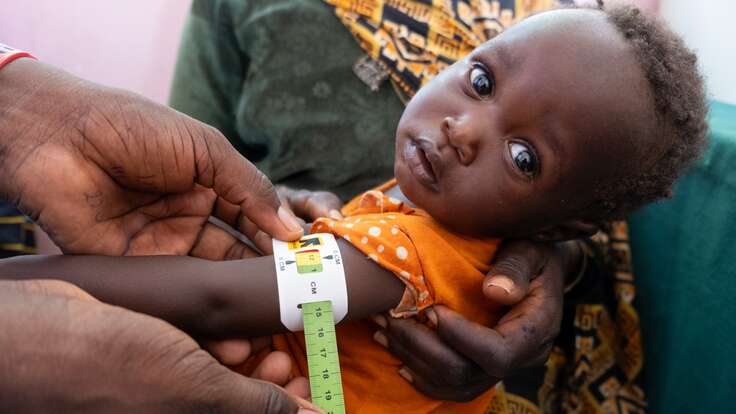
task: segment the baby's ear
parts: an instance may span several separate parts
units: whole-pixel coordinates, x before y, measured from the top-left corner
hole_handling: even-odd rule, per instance
[[[581,220],[569,220],[552,227],[544,229],[536,233],[531,236],[532,240],[543,242],[554,242],[584,238],[590,237],[600,230],[600,226],[597,224],[592,222]]]

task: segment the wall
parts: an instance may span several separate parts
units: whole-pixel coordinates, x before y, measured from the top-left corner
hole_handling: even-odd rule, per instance
[[[166,102],[181,31],[191,0],[135,0],[113,1],[83,0],[34,0],[30,1],[10,0],[0,0],[0,42],[21,49],[30,51],[41,60],[65,69],[79,76],[99,83],[133,90],[159,102]]]
[[[661,15],[672,25],[673,29],[682,35],[689,46],[695,49],[699,57],[701,67],[704,72],[711,97],[732,104],[736,104],[736,41],[736,1],[730,0],[662,0],[660,6]]]

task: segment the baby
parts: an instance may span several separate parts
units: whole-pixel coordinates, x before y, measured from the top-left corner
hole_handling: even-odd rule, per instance
[[[490,325],[500,316],[498,304],[489,303],[479,288],[501,238],[523,237],[547,242],[592,236],[601,221],[623,216],[641,205],[668,195],[676,178],[697,157],[705,144],[705,98],[694,55],[670,31],[631,8],[610,10],[561,9],[532,16],[489,41],[427,83],[408,104],[396,131],[395,180],[356,198],[344,207],[345,220],[319,219],[312,225],[312,232],[331,232],[340,237],[348,288],[348,320],[337,328],[347,412],[356,413],[484,412],[493,394],[493,389],[467,403],[442,402],[424,396],[396,374],[399,362],[371,339],[376,327],[362,317],[389,309],[396,318],[420,315],[429,305],[444,304],[479,324]],[[20,259],[0,264],[0,277],[38,276],[47,270],[49,276],[74,282],[101,300],[159,316],[199,337],[218,338],[284,332],[279,316],[273,257],[216,263],[183,257],[135,258],[59,257]],[[303,335],[284,334],[275,338],[273,347],[292,353],[302,374],[306,374]]]
[[[343,210],[346,220],[319,219],[313,224],[312,232],[330,232],[343,237],[378,264],[394,273],[407,287],[400,302],[391,310],[394,317],[414,316],[436,303],[447,306],[483,325],[494,324],[499,309],[481,295],[480,287],[500,238],[519,237],[549,242],[592,236],[598,229],[597,223],[619,217],[648,202],[667,195],[676,177],[702,150],[705,132],[703,92],[694,57],[673,35],[657,23],[627,8],[607,12],[579,9],[562,9],[532,16],[485,43],[424,86],[408,104],[396,131],[395,180],[355,198]],[[348,412],[372,413],[485,412],[493,390],[466,404],[429,400],[395,374],[401,365],[370,340],[375,329],[366,322],[355,322],[337,328]],[[275,340],[276,348],[298,355],[304,353],[302,341]],[[297,358],[305,374],[304,358]]]

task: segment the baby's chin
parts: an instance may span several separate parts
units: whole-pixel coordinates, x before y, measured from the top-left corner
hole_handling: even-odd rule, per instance
[[[421,193],[422,189],[420,185],[404,175],[409,173],[405,171],[401,172],[398,167],[395,171],[395,176],[399,189],[406,199],[415,207],[425,211],[428,214],[436,221],[441,224],[447,229],[457,233],[468,235],[476,235],[473,228],[460,223],[455,222],[456,215],[446,209],[439,207],[423,197],[441,197],[441,195],[435,193],[422,195],[414,193],[415,188],[418,188],[418,192]],[[436,203],[439,199],[432,200]]]

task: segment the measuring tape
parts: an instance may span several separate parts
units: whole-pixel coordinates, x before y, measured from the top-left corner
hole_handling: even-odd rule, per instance
[[[331,301],[321,301],[302,304],[302,309],[308,368],[312,402],[329,414],[345,414],[345,408],[333,314]]]
[[[347,313],[347,292],[343,265],[339,247],[333,235],[328,233],[318,233],[305,236],[299,240],[291,242],[273,241],[273,247],[279,295],[280,318],[283,325],[293,332],[304,331],[310,384],[313,403],[330,414],[345,414],[345,408],[335,331],[335,324],[343,319]]]

